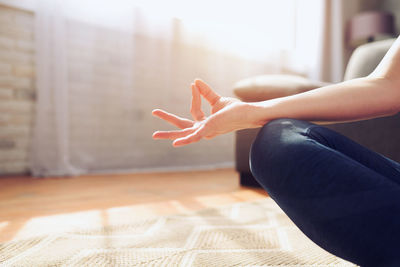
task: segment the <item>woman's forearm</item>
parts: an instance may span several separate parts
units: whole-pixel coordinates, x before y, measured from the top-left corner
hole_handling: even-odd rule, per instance
[[[331,123],[349,121],[354,121],[391,115],[400,111],[400,89],[397,84],[390,80],[385,78],[367,77],[352,80],[316,89],[300,94],[250,104],[253,111],[251,115],[258,125],[263,125],[269,121],[278,118],[290,118],[306,120],[324,124]]]

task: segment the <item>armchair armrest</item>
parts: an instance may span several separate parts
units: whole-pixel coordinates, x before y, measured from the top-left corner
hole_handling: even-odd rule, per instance
[[[264,101],[265,100],[281,97],[292,95],[328,85],[328,83],[317,81],[313,81],[303,77],[294,75],[285,75],[262,75],[249,78],[240,81],[235,84],[233,90],[235,95],[243,101],[248,102]]]

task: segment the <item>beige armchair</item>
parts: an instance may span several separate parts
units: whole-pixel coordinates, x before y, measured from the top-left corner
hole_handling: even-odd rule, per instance
[[[400,161],[400,114],[394,116],[349,123],[339,123],[326,126],[347,136],[357,142],[396,161]],[[260,101],[294,94],[317,88],[326,85],[326,83],[312,81],[305,78],[291,75],[261,75],[263,76],[252,77],[238,82],[234,87],[234,92],[237,97],[244,101]],[[381,60],[395,39],[390,39],[366,44],[359,47],[354,51],[350,59],[345,72],[344,80],[347,80],[366,76],[371,73]],[[235,149],[236,154],[235,161],[236,170],[240,173],[240,184],[248,186],[259,186],[251,174],[249,166],[249,155],[250,147],[259,129],[245,129],[236,132]]]

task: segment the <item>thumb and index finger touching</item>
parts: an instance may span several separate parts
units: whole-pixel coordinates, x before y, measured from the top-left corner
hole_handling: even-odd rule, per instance
[[[191,87],[192,91],[192,97],[191,112],[193,117],[196,121],[200,121],[205,119],[205,115],[201,108],[201,95],[211,104],[209,105],[213,105],[222,97],[212,90],[210,86],[200,79],[195,79],[195,80]],[[156,116],[182,129],[190,128],[194,126],[194,122],[190,120],[183,118],[159,109],[155,109],[152,113]],[[202,127],[185,138],[179,138],[184,140],[178,140],[177,145],[180,143],[193,142],[199,141],[194,139],[198,139],[205,131],[204,127]],[[175,133],[163,132],[155,132],[152,137],[158,137],[162,139],[168,138]],[[169,135],[164,137],[164,134]]]
[[[211,87],[206,83],[200,79],[195,79],[194,83],[197,88],[198,88],[200,93],[210,104],[210,105],[214,105],[221,97],[221,96],[211,89]]]
[[[205,115],[201,107],[201,96],[202,96],[211,104],[209,105],[213,105],[222,97],[212,90],[210,86],[200,79],[195,79],[194,83],[191,84],[192,94],[191,113],[195,121],[200,121],[205,119]]]

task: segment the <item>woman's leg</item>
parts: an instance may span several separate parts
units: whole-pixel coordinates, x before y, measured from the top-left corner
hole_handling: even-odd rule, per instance
[[[252,146],[250,158],[251,171],[257,180],[290,218],[312,241],[333,254],[362,266],[400,266],[400,164],[386,158],[327,128],[303,121],[291,119],[279,119],[270,122],[263,127]]]

